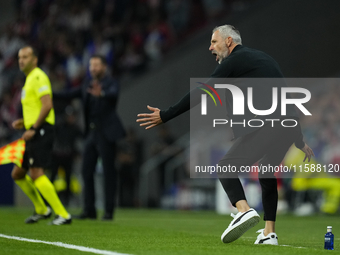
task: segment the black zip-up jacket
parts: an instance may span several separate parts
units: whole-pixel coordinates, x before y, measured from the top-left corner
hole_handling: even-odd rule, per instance
[[[53,94],[55,99],[69,99],[80,98],[82,101],[85,120],[85,137],[89,132],[90,122],[94,122],[96,129],[100,132],[111,142],[115,142],[125,136],[125,130],[119,117],[116,111],[116,107],[119,94],[119,82],[111,76],[107,74],[98,82],[101,84],[104,95],[98,98],[94,97],[86,91],[90,87],[92,80],[87,78],[78,88]]]

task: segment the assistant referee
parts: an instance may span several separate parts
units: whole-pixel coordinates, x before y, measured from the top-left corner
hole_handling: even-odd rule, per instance
[[[25,220],[26,223],[35,223],[42,219],[48,219],[51,215],[51,210],[44,202],[41,196],[42,195],[52,208],[56,215],[55,219],[50,223],[53,225],[62,225],[71,223],[71,216],[66,210],[62,204],[57,194],[53,185],[44,173],[44,169],[49,166],[51,158],[54,136],[54,131],[55,117],[52,100],[52,91],[50,82],[48,77],[41,69],[37,67],[38,59],[36,50],[30,46],[25,46],[19,50],[18,56],[19,68],[26,76],[26,81],[22,91],[21,100],[23,112],[23,119],[18,119],[12,123],[13,128],[18,129],[26,129],[22,137],[26,142],[26,147],[22,167],[14,166],[12,173],[12,177],[16,183],[30,199],[33,203],[35,208],[35,213]],[[26,174],[29,171],[30,176]]]

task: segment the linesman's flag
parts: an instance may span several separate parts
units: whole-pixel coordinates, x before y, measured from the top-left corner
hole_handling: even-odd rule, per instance
[[[25,142],[23,139],[19,139],[7,145],[0,148],[0,165],[6,164],[13,163],[20,167],[22,166],[23,161],[23,157],[25,150]]]

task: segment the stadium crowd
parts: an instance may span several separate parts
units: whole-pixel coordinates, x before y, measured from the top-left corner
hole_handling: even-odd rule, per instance
[[[229,13],[233,10],[239,10],[245,7],[249,1],[235,0],[118,0],[78,0],[74,1],[58,0],[19,0],[12,2],[15,6],[14,19],[5,25],[1,25],[4,28],[0,35],[0,147],[21,136],[11,127],[11,123],[22,115],[20,102],[21,98],[21,89],[25,81],[25,77],[19,70],[17,60],[18,49],[28,44],[36,48],[39,53],[39,66],[50,78],[53,91],[56,92],[80,86],[84,78],[88,76],[88,65],[90,57],[95,54],[105,56],[109,66],[109,70],[115,77],[120,78],[125,76],[134,77],[157,65],[168,51],[207,24]],[[79,102],[70,102],[64,103],[54,102],[56,116],[57,138],[54,154],[55,158],[65,158],[65,151],[72,151],[70,161],[80,152],[77,148],[75,139],[60,139],[80,128],[82,122],[79,116]],[[136,162],[140,166],[142,158],[139,138],[135,136],[131,128],[128,137],[120,146],[118,160],[122,169],[130,169],[131,173],[121,177],[131,183],[136,182]],[[134,198],[121,198],[122,203],[132,205]],[[56,179],[56,170],[53,170],[52,179]],[[132,175],[135,179],[131,182]],[[121,187],[126,188],[127,184]]]
[[[99,54],[106,57],[112,74],[117,77],[128,76],[135,76],[158,64],[167,51],[183,41],[185,37],[195,33],[199,28],[232,11],[244,8],[248,2],[240,0],[126,0],[88,0],[82,1],[50,0],[46,1],[34,0],[15,0],[16,12],[14,20],[6,25],[0,36],[0,104],[1,108],[0,121],[0,145],[12,139],[13,133],[9,124],[20,115],[20,91],[24,81],[24,76],[20,73],[17,63],[17,53],[19,48],[26,44],[34,46],[39,51],[39,65],[49,76],[54,91],[58,91],[68,88],[79,86],[84,78],[88,73],[86,72],[90,56],[94,54]],[[57,114],[64,110],[56,108]]]

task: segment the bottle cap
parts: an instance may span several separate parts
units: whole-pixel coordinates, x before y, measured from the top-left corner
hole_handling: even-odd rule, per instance
[[[332,228],[332,226],[327,226],[327,228]]]

